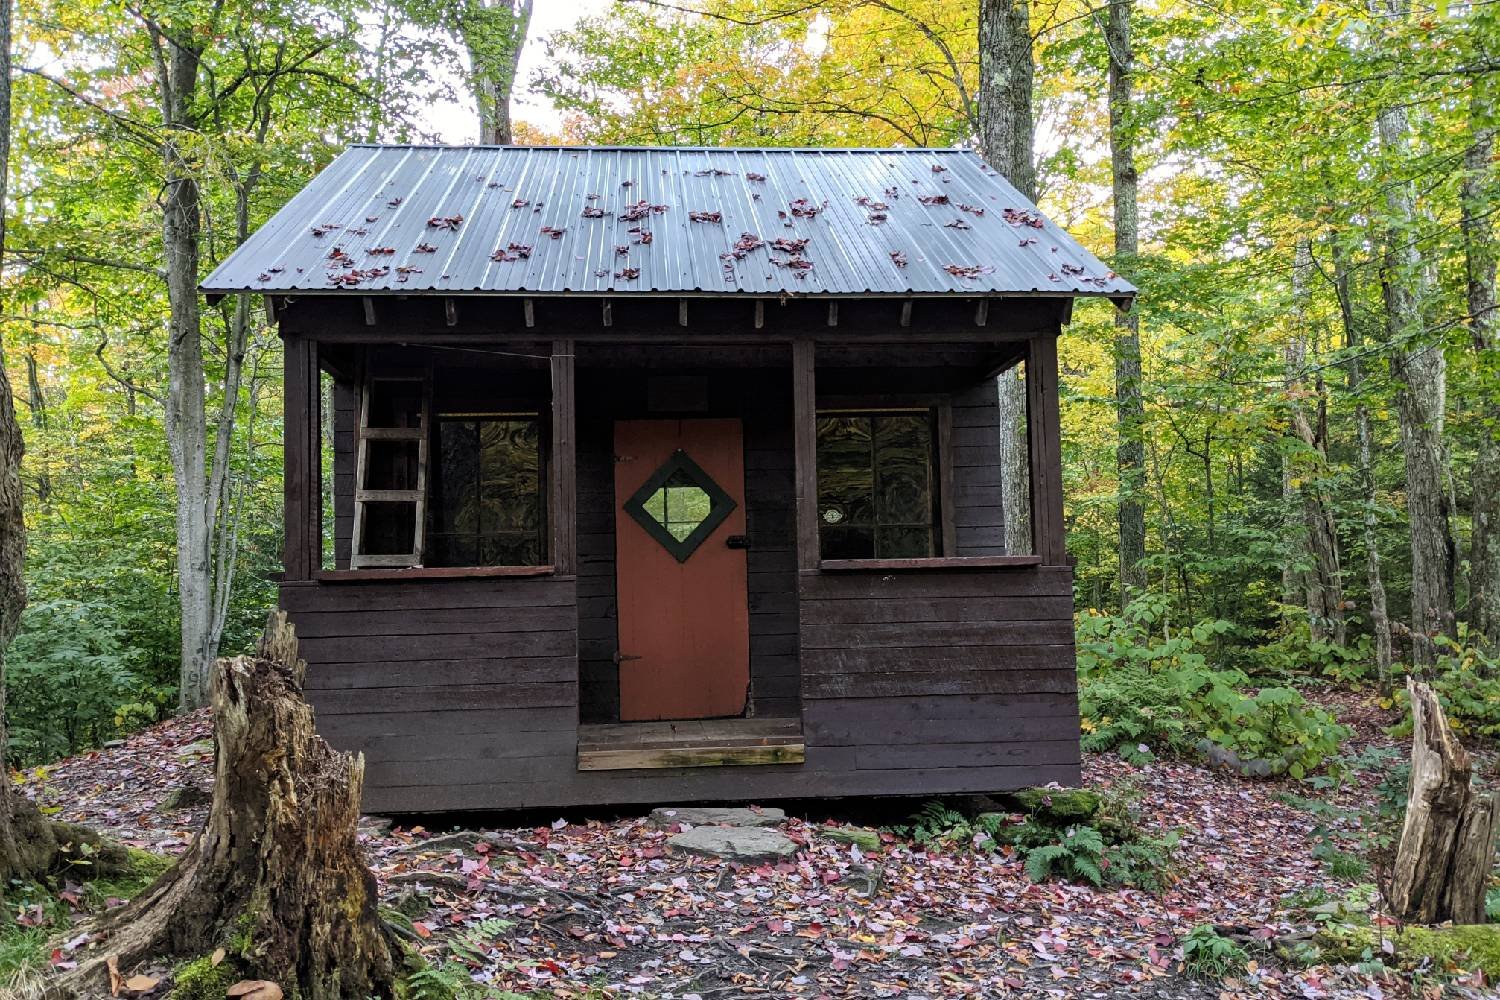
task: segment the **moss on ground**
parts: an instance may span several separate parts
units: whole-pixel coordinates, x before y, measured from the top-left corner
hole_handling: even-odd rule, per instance
[[[862,850],[868,853],[878,852],[881,847],[881,840],[878,831],[849,826],[850,827],[822,827],[818,828],[819,835],[833,840],[858,846]]]
[[[172,984],[169,1000],[223,1000],[229,988],[241,979],[237,965],[230,959],[226,959],[215,965],[210,956],[204,956],[179,966],[173,971]]]
[[[175,858],[136,848],[127,848],[123,868],[114,873],[87,883],[88,901],[92,908],[101,908],[110,900],[128,900],[145,890],[176,863]]]
[[[1011,796],[1023,812],[1046,824],[1061,827],[1090,821],[1100,809],[1101,795],[1092,791],[1080,789],[1063,789],[1031,788],[1016,792]]]
[[[1394,946],[1394,955],[1385,955],[1375,927],[1339,925],[1324,930],[1318,935],[1317,943],[1325,956],[1346,962],[1360,962],[1367,956],[1400,966],[1410,966],[1430,958],[1437,966],[1462,969],[1468,971],[1481,970],[1490,978],[1500,977],[1500,925],[1472,925],[1437,927],[1408,927],[1398,931],[1388,930],[1383,937]]]

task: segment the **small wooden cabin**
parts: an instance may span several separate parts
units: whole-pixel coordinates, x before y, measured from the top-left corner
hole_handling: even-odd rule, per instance
[[[279,597],[301,635],[319,728],[334,745],[366,754],[366,809],[381,812],[992,791],[1080,779],[1071,570],[1063,543],[1056,339],[1079,295],[1126,301],[1134,292],[970,151],[356,146],[337,158],[204,282],[207,295],[262,294],[285,344],[285,571]],[[1024,364],[1032,544],[1006,551],[997,373]]]

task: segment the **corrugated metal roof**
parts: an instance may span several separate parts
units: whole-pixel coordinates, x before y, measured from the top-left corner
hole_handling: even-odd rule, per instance
[[[328,293],[780,295],[844,296],[973,295],[1131,296],[1136,291],[1048,219],[972,151],[920,149],[901,150],[570,147],[470,147],[358,145],[341,154],[202,282],[204,292]],[[806,241],[800,252],[773,247],[775,240]]]

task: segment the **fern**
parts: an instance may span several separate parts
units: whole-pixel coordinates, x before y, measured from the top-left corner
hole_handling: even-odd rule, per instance
[[[1035,882],[1042,882],[1050,877],[1054,863],[1068,856],[1068,849],[1060,844],[1052,844],[1031,849],[1025,853],[1025,869],[1028,876]]]

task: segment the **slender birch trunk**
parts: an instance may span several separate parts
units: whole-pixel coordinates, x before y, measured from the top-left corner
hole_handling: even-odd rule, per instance
[[[207,475],[206,382],[197,284],[198,278],[201,198],[191,149],[197,128],[194,105],[197,94],[202,51],[197,40],[205,36],[192,26],[166,25],[146,19],[145,24],[156,55],[160,106],[163,122],[161,151],[163,167],[162,232],[169,306],[168,379],[166,430],[176,489],[177,564],[181,623],[179,707],[186,712],[206,703],[209,672],[216,650],[212,637],[212,502]]]
[[[1433,278],[1412,237],[1419,220],[1413,183],[1403,178],[1385,177],[1387,220],[1383,232],[1386,323],[1389,362],[1397,388],[1396,399],[1406,477],[1406,503],[1411,535],[1413,652],[1419,667],[1434,663],[1437,636],[1456,636],[1455,603],[1456,548],[1452,532],[1445,441],[1446,382],[1447,368],[1442,342],[1426,335],[1423,310],[1430,296]],[[1388,105],[1377,113],[1377,129],[1383,156],[1398,169],[1409,157],[1410,130],[1406,108]],[[1371,13],[1394,24],[1407,20],[1410,0],[1369,0]]]
[[[1500,371],[1500,322],[1496,299],[1496,252],[1491,214],[1496,204],[1495,175],[1492,161],[1497,130],[1493,124],[1495,81],[1479,74],[1471,82],[1470,113],[1472,140],[1466,154],[1460,194],[1465,262],[1467,308],[1472,341],[1480,371]],[[1474,638],[1492,652],[1500,650],[1500,421],[1493,405],[1481,407],[1479,444],[1471,476],[1472,514],[1470,560],[1470,622]]]
[[[1146,580],[1141,564],[1145,557],[1146,531],[1144,509],[1145,419],[1142,389],[1142,363],[1138,313],[1121,311],[1115,314],[1115,388],[1118,438],[1117,467],[1119,482],[1118,523],[1119,557],[1118,576],[1121,608],[1146,588]],[[1138,174],[1135,162],[1132,81],[1134,54],[1132,35],[1133,0],[1119,0],[1110,5],[1104,31],[1109,61],[1109,109],[1113,196],[1115,271],[1133,278],[1138,251]]]
[[[1304,474],[1295,478],[1308,480],[1293,489],[1300,496],[1292,516],[1298,517],[1297,534],[1305,546],[1309,568],[1300,574],[1311,635],[1316,641],[1332,641],[1341,646],[1347,641],[1347,627],[1336,523],[1326,485],[1328,428],[1326,383],[1320,371],[1315,376],[1310,390],[1305,378],[1311,320],[1309,306],[1313,261],[1310,241],[1301,238],[1295,247],[1293,276],[1294,314],[1286,351],[1286,381],[1291,429],[1302,445]]]
[[[1035,201],[1038,196],[1034,159],[1032,98],[1034,81],[1033,41],[1030,29],[1029,0],[982,0],[979,16],[979,119],[981,144],[987,161],[1027,198]],[[1026,392],[1019,365],[998,376],[998,401],[1001,432],[999,454],[1006,553],[1029,554],[1032,550],[1029,493],[1029,470],[1026,434]]]
[[[1358,473],[1362,504],[1362,540],[1365,548],[1367,585],[1370,593],[1370,624],[1375,644],[1378,676],[1382,687],[1388,686],[1393,658],[1392,638],[1378,537],[1378,524],[1373,459],[1374,448],[1369,409],[1364,397],[1365,390],[1363,367],[1359,349],[1363,343],[1350,285],[1348,264],[1339,239],[1336,234],[1331,243],[1335,290],[1350,358],[1347,368],[1349,394],[1355,401],[1354,413],[1357,437]]]

